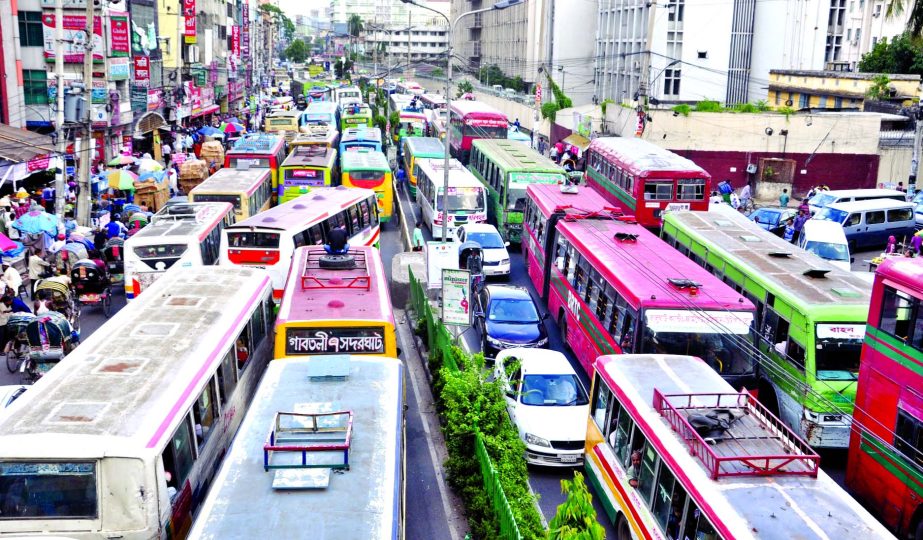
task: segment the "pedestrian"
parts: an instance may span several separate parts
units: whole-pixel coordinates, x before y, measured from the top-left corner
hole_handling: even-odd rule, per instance
[[[347,253],[349,249],[348,240],[348,234],[345,229],[345,226],[340,226],[332,229],[328,232],[327,237],[328,242],[324,246],[326,253],[335,255]]]
[[[516,131],[519,131],[521,127],[520,121],[517,117],[513,123],[513,125],[516,129]]]
[[[17,296],[12,296],[6,295],[0,298],[0,303],[9,308],[11,313],[32,313],[31,309],[22,299]]]
[[[906,193],[906,190],[904,186],[902,181],[899,181],[897,185],[896,190],[899,191]]]
[[[732,192],[729,196],[729,203],[733,209],[737,210],[741,210],[741,202],[739,197],[736,193]]]
[[[913,252],[917,255],[923,255],[923,230],[919,230],[921,231],[916,232],[911,239],[911,245]]]
[[[22,286],[22,278],[18,270],[11,265],[8,261],[5,260],[0,263],[3,272],[2,279],[6,286],[8,294],[11,289],[13,296],[18,295],[20,287]]]
[[[797,244],[801,236],[803,230],[804,224],[810,218],[809,213],[802,209],[799,209],[798,215],[795,217],[793,226],[794,230],[794,235],[791,243]]]
[[[782,193],[779,197],[780,206],[783,208],[787,208],[788,204],[790,200],[790,197],[787,189],[783,189]]]
[[[799,206],[798,211],[800,212],[804,212],[806,216],[810,217],[810,210],[809,199],[807,198],[803,198]]]
[[[412,251],[422,251],[424,244],[424,239],[422,231],[422,220],[417,220],[413,231],[412,238]]]
[[[896,249],[897,249],[895,236],[891,235],[888,239],[885,251],[885,254],[891,254],[895,253]]]
[[[794,227],[794,218],[789,218],[786,222],[786,224],[783,235],[783,240],[789,242],[793,242],[795,230]]]
[[[712,190],[709,200],[710,204],[721,204],[725,202],[723,197],[719,194],[717,190]]]
[[[34,283],[38,279],[46,277],[49,271],[50,270],[46,270],[52,266],[43,259],[41,255],[37,251],[30,249],[30,254],[28,258],[28,269],[30,277]]]
[[[163,159],[165,164],[169,165],[172,152],[171,146],[165,141],[162,144],[162,153]]]
[[[747,208],[752,197],[751,188],[749,182],[741,188],[741,191],[739,197],[742,208]]]

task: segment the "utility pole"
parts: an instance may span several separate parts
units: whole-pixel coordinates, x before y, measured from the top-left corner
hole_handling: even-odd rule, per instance
[[[921,143],[923,143],[923,110],[919,104],[911,108],[912,114],[915,124],[915,133],[910,173],[908,180],[908,192],[916,194],[916,182],[918,173],[920,157]]]
[[[64,212],[66,185],[66,165],[65,156],[67,145],[67,139],[64,128],[65,117],[64,104],[64,61],[63,42],[64,38],[63,27],[63,0],[55,0],[55,65],[56,87],[56,103],[57,107],[56,116],[57,143],[60,162],[60,168],[55,181],[55,212],[57,216],[63,217]]]
[[[94,17],[95,13],[93,0],[86,0],[86,30],[84,68],[83,78],[86,107],[85,129],[77,179],[78,189],[76,216],[78,225],[89,226],[90,208],[90,189],[89,184],[90,164],[93,154],[92,119],[93,58]]]
[[[407,68],[405,72],[409,71],[411,68],[411,38],[412,16],[412,12],[408,8],[408,21],[407,34],[408,36],[407,40],[408,46],[407,61]]]
[[[649,82],[652,53],[653,35],[655,24],[656,1],[652,0],[649,4],[647,26],[647,33],[645,37],[645,48],[642,54],[642,58],[641,71],[639,79],[638,106],[642,107],[647,105],[650,94]]]

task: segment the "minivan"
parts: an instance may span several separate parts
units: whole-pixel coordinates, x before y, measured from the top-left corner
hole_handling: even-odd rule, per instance
[[[854,253],[857,249],[878,247],[887,244],[889,236],[895,236],[898,242],[904,243],[915,232],[915,222],[912,203],[886,199],[869,200],[831,204],[819,212],[813,219],[827,220],[842,224],[850,250]]]
[[[805,250],[813,253],[836,267],[846,271],[851,271],[851,259],[847,239],[842,225],[832,221],[817,219],[808,219],[804,224],[798,240],[798,246]]]
[[[850,202],[877,199],[891,199],[902,202],[906,201],[906,193],[897,190],[885,189],[851,189],[847,190],[818,191],[809,201],[810,210],[813,215],[831,204],[845,202]]]

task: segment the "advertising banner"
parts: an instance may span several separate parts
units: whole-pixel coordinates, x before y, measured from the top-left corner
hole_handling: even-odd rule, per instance
[[[114,57],[125,57],[129,56],[130,50],[130,29],[127,13],[110,12],[109,39],[109,56]]]
[[[187,44],[195,44],[197,41],[196,10],[196,0],[183,0],[184,34],[184,42]]]
[[[85,54],[85,42],[86,16],[65,15],[62,22],[64,34],[64,40],[62,47],[64,54],[64,62],[69,63],[83,63]],[[52,12],[42,15],[44,46],[43,55],[47,62],[55,61],[55,16]],[[94,61],[102,61],[104,57],[104,43],[102,35],[102,27],[101,18],[94,16],[92,49]]]
[[[469,326],[471,321],[470,282],[470,276],[469,271],[443,268],[442,273],[442,289],[443,293],[442,312],[442,322],[447,325],[454,325]]]
[[[231,54],[239,58],[240,56],[240,44],[241,46],[240,37],[240,26],[234,24],[231,28]]]
[[[120,80],[127,80],[130,78],[131,70],[129,58],[124,57],[120,58],[110,58],[109,60],[108,79],[113,81]]]
[[[134,56],[134,81],[137,86],[145,87],[149,85],[150,77],[150,58],[146,56]]]
[[[160,108],[162,104],[163,96],[162,90],[158,89],[149,89],[147,95],[147,111],[155,111]]]

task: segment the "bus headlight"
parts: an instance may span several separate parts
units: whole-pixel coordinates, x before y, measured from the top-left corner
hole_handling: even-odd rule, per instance
[[[550,448],[551,446],[548,440],[534,435],[530,433],[526,433],[524,439],[526,443],[538,446],[548,447]]]

